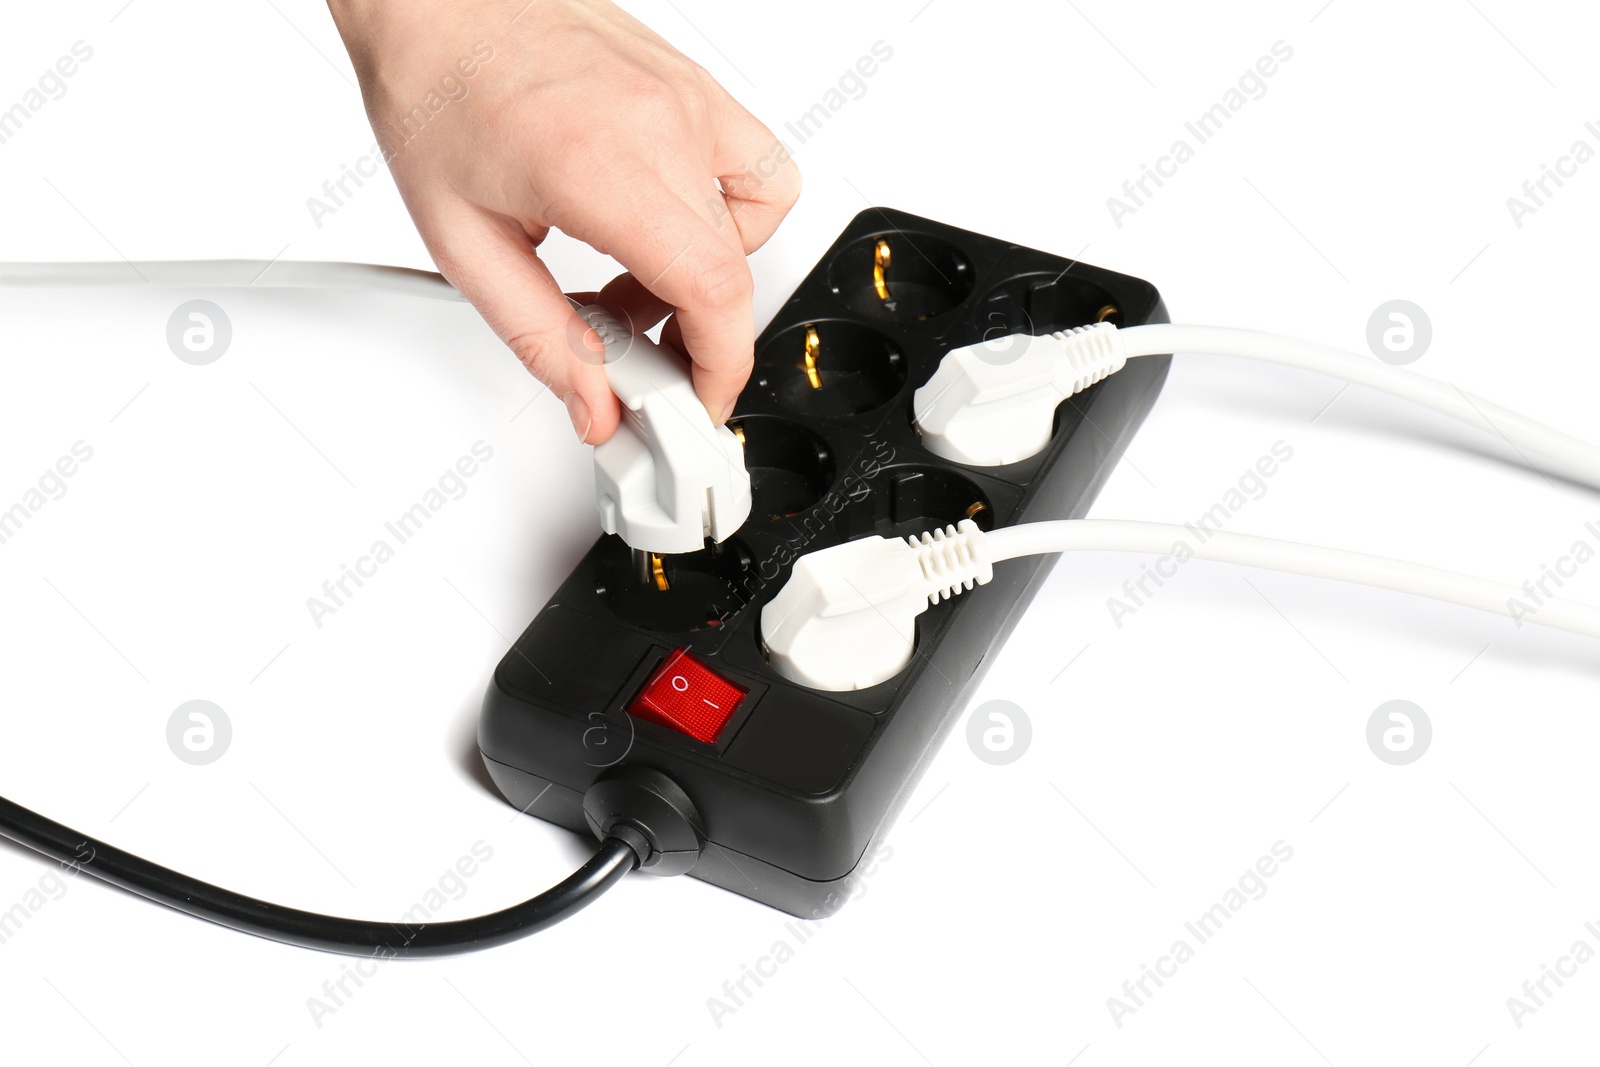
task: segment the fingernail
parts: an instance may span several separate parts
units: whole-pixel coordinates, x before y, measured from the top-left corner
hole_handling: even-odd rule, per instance
[[[592,415],[586,401],[576,392],[571,392],[563,399],[574,429],[582,442],[587,443],[588,436],[592,425]]]
[[[717,425],[723,425],[729,420],[736,406],[737,400],[729,402],[722,411],[720,416],[717,420]]]

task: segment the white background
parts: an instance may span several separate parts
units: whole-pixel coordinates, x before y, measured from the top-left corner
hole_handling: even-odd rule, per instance
[[[0,947],[7,1058],[31,1063],[66,1047],[80,1064],[506,1063],[1144,1063],[1209,1059],[1280,1064],[1573,1062],[1592,1046],[1600,963],[1586,965],[1518,1028],[1505,1003],[1600,921],[1600,871],[1593,845],[1599,671],[1589,642],[1398,596],[1195,562],[1120,630],[1104,604],[1144,561],[1099,555],[1063,561],[977,694],[1024,707],[1034,740],[1020,761],[994,768],[954,736],[913,798],[865,895],[830,921],[719,1027],[706,1002],[788,934],[785,915],[689,879],[632,878],[583,916],[529,941],[473,957],[387,966],[319,1026],[307,1006],[346,961],[229,933],[78,878]],[[563,415],[465,307],[374,297],[220,293],[235,333],[224,359],[196,369],[167,351],[166,318],[191,292],[5,292],[0,505],[11,505],[77,440],[95,456],[0,554],[4,794],[89,833],[223,885],[305,908],[376,918],[399,915],[479,840],[494,849],[447,917],[507,906],[570,871],[589,845],[507,807],[486,785],[472,746],[478,701],[494,663],[595,534],[587,462]],[[1372,309],[1400,297],[1426,308],[1436,336],[1418,368],[1592,438],[1599,374],[1590,327],[1600,163],[1588,165],[1519,229],[1505,203],[1598,120],[1595,15],[1583,5],[1479,0],[1189,3],[639,0],[628,7],[707,67],[775,130],[809,110],[880,39],[895,55],[798,155],[805,199],[756,266],[763,322],[856,211],[884,203],[1147,278],[1163,289],[1175,319],[1275,329],[1362,350]],[[318,229],[304,202],[371,145],[351,71],[326,13],[314,0],[13,4],[0,43],[0,108],[82,39],[95,56],[0,152],[1,259],[306,258],[430,265],[390,183],[377,181]],[[1331,381],[1220,359],[1183,358],[1094,514],[1184,522],[1206,511],[1278,440],[1296,454],[1232,528],[1409,557],[1522,583],[1565,554],[1600,512],[1594,493],[1547,482],[1471,431]],[[496,450],[469,489],[320,630],[304,603],[480,439]],[[1105,204],[1281,39],[1294,55],[1214,140],[1119,228]],[[1106,1005],[1279,840],[1294,854],[1216,938],[1119,1028]],[[225,708],[235,736],[220,762],[192,768],[166,748],[168,715],[197,697]],[[1367,718],[1393,698],[1425,708],[1435,736],[1419,762],[1394,768],[1367,749]],[[24,899],[56,866],[0,849],[0,910]],[[594,288],[608,265],[559,236],[546,249],[568,288]],[[1600,601],[1600,563],[1564,591]]]

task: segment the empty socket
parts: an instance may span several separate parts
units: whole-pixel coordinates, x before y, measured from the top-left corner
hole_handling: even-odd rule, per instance
[[[948,469],[929,466],[905,465],[885,469],[867,482],[869,492],[839,516],[840,534],[847,540],[875,534],[886,537],[905,537],[951,525],[970,518],[982,529],[991,529],[993,520],[993,505],[986,494],[974,482]]]
[[[835,468],[830,452],[821,437],[804,427],[780,417],[755,415],[740,417],[730,425],[743,440],[746,466],[751,477],[753,502],[750,517],[752,522],[780,521],[804,511],[816,504],[832,484]]]
[[[883,406],[900,393],[907,376],[906,359],[893,341],[872,328],[842,320],[825,320],[794,327],[779,334],[757,352],[753,378],[755,385],[788,410],[819,417],[838,418],[857,415]]]
[[[1104,321],[1122,324],[1121,314],[1110,294],[1100,287],[1068,273],[1042,272],[1022,275],[994,288],[979,302],[974,323],[980,341],[1018,333],[1041,335]]]
[[[974,284],[974,271],[966,255],[949,242],[924,234],[893,231],[854,241],[836,254],[827,272],[832,290],[848,308],[859,314],[901,322],[918,322],[942,315],[961,305],[971,294]]]

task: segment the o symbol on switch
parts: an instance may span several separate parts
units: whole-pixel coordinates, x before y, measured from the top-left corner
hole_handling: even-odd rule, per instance
[[[676,675],[671,680],[671,685],[674,690],[678,692],[686,692],[689,687],[689,684],[684,676],[680,675]]]

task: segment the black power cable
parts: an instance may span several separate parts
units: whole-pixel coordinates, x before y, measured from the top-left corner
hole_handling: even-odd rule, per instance
[[[275,905],[208,884],[103,843],[0,797],[0,835],[105,881],[172,908],[233,929],[293,945],[325,951],[383,958],[443,956],[501,945],[550,927],[585,907],[641,864],[640,854],[626,840],[608,835],[592,858],[569,877],[540,895],[498,912],[464,920],[413,925],[397,922],[375,922],[328,916]]]

